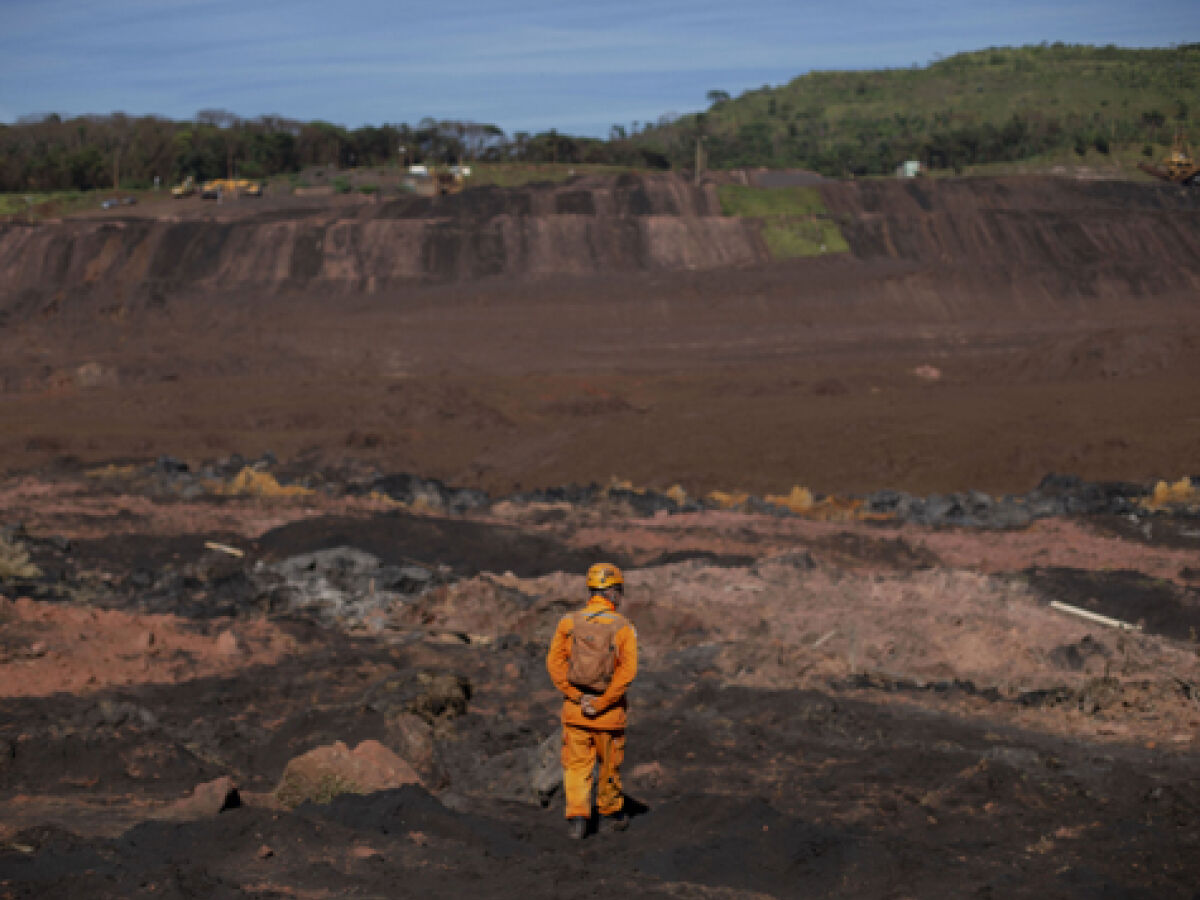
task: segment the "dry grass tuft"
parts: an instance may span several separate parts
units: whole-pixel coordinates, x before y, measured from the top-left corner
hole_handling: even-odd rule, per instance
[[[224,496],[287,497],[303,497],[310,496],[314,493],[313,489],[297,485],[281,485],[271,473],[249,467],[245,467],[228,482],[218,483],[213,490],[214,493]]]

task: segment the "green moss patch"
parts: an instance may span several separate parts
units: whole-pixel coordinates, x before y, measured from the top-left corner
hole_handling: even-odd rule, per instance
[[[837,223],[831,216],[818,191],[810,187],[762,188],[739,185],[720,185],[717,192],[724,215],[760,220],[763,238],[773,259],[785,259],[848,252],[849,247]]]

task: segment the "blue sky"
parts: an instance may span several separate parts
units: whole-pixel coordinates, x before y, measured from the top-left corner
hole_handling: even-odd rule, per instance
[[[1163,46],[1200,40],[1200,5],[1193,0],[1066,0],[1054,3],[959,0],[861,0],[851,3],[772,0],[617,0],[581,2],[570,0],[460,0],[456,3],[324,0],[0,0],[0,123],[28,114],[123,112],[189,118],[202,108],[222,108],[246,117],[267,114],[356,125],[419,121],[424,116],[493,122],[507,131],[557,129],[578,134],[606,135],[609,126],[701,109],[710,88],[737,94],[749,88],[781,83],[812,69],[897,67],[928,63],[937,56],[994,45],[1054,42]]]

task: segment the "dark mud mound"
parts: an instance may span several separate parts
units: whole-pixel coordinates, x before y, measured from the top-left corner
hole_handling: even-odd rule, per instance
[[[1049,567],[1030,570],[1027,574],[1033,587],[1050,599],[1057,600],[1133,624],[1141,624],[1146,632],[1194,642],[1200,634],[1200,590],[1148,577],[1140,572],[1125,570],[1099,572],[1069,568]]]
[[[264,558],[274,560],[331,547],[345,546],[361,548],[393,566],[416,561],[422,564],[447,566],[459,575],[470,576],[483,571],[498,572],[511,571],[522,577],[534,577],[557,571],[584,571],[594,560],[595,554],[570,549],[548,538],[523,532],[514,528],[453,519],[435,519],[395,513],[368,519],[341,517],[323,517],[294,522],[263,534],[255,543]]]

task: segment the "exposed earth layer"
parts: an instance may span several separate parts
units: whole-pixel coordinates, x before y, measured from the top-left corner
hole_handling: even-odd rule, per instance
[[[212,206],[197,200],[38,225],[0,224],[0,465],[19,470],[65,454],[87,461],[168,453],[194,461],[235,452],[335,460],[347,455],[493,492],[620,477],[648,486],[783,492],[796,484],[845,493],[879,489],[1026,491],[1048,471],[1068,471],[1093,480],[1175,478],[1193,471],[1200,446],[1196,385],[1200,383],[1200,193],[1167,185],[1029,178],[824,183],[812,188],[847,239],[850,253],[771,262],[759,220],[722,217],[714,185],[695,187],[673,176],[626,177],[378,203],[277,198]]]

